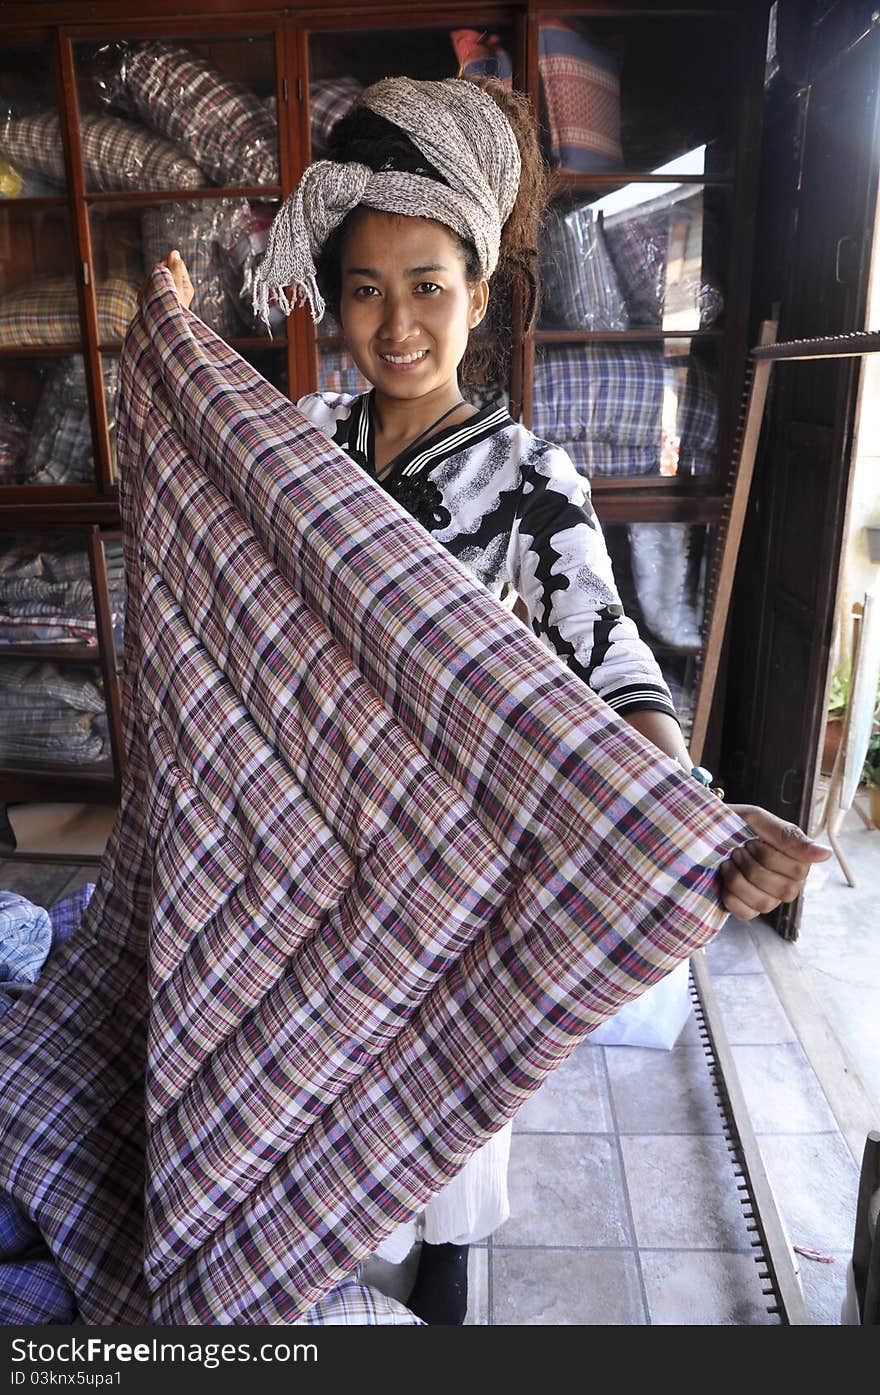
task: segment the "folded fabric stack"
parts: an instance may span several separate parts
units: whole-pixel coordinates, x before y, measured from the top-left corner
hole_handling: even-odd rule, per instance
[[[113,116],[83,115],[80,120],[81,152],[87,187],[94,190],[195,188],[205,183],[201,170],[181,149],[167,139],[132,122]],[[65,182],[64,154],[59,115],[52,110],[20,117],[10,117],[0,128],[0,151],[19,168],[37,172],[60,186]]]
[[[660,326],[673,300],[688,302],[692,310],[692,327],[707,328],[718,320],[724,305],[720,273],[722,262],[721,229],[712,209],[705,207],[703,191],[679,187],[672,193],[651,202],[648,207],[638,205],[608,214],[602,226],[607,251],[622,286],[633,326]],[[673,256],[679,272],[674,286],[669,279],[670,241],[673,234],[679,244]]]
[[[347,111],[362,89],[362,84],[354,77],[342,75],[337,77],[312,81],[309,86],[311,142],[311,160],[324,159],[331,133],[336,123]]]
[[[34,541],[22,540],[0,551],[0,643],[96,643],[96,624],[88,558],[81,544],[70,546],[56,545],[54,550],[35,551]],[[111,611],[115,624],[121,625],[124,613],[121,544],[108,542],[105,546]]]
[[[17,288],[0,297],[0,346],[11,347],[52,345],[79,342],[81,336],[77,292],[72,277],[52,277],[33,281]],[[119,277],[109,277],[96,288],[98,330],[100,341],[107,343],[121,341],[137,308],[137,285]]]
[[[9,660],[0,664],[0,759],[5,765],[49,768],[88,765],[108,759],[111,754],[106,713],[103,696],[93,677],[94,671],[64,668],[49,663]]]
[[[701,359],[668,357],[660,344],[608,344],[597,346],[546,346],[536,359],[534,389],[534,432],[564,447],[584,476],[634,476],[659,473],[664,452],[664,392],[676,394],[677,473],[698,474],[710,472],[717,463],[717,385],[715,375]]]
[[[257,95],[187,48],[158,40],[117,45],[118,60],[115,71],[107,77],[104,90],[116,101],[122,100],[149,128],[177,144],[214,184],[276,184],[279,178],[277,125]]]
[[[61,484],[94,483],[95,473],[93,443],[84,362],[78,355],[55,360],[46,378],[20,464],[20,481],[29,484]],[[117,362],[104,357],[102,367],[106,411],[112,447],[115,441],[115,421],[117,390]]]

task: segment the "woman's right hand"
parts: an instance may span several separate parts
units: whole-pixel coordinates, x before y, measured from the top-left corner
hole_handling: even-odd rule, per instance
[[[164,267],[170,271],[178,297],[184,308],[189,308],[194,297],[194,289],[185,264],[178,250],[172,250],[165,259],[156,264],[153,270]]]

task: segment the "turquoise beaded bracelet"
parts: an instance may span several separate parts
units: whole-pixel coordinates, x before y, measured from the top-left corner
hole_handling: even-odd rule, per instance
[[[708,769],[702,766],[693,766],[690,772],[693,777],[702,785],[719,798],[724,800],[724,790],[720,787],[713,784],[714,777]]]

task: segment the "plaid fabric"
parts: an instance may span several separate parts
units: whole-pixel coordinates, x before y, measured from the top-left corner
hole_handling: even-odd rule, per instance
[[[8,1194],[0,1192],[0,1262],[23,1255],[39,1244],[41,1239],[39,1230],[22,1209]]]
[[[548,213],[540,242],[539,259],[541,282],[542,325],[577,330],[626,330],[629,326],[627,307],[621,292],[614,266],[605,246],[601,222],[593,217],[588,208],[575,208],[569,211],[551,207]]]
[[[328,392],[359,394],[369,390],[370,385],[357,368],[349,353],[342,348],[319,347],[318,364],[319,391]]]
[[[35,982],[48,955],[51,944],[51,922],[47,912],[19,894],[0,890],[0,1017],[12,1006],[18,988]]]
[[[95,475],[93,443],[84,360],[78,355],[52,361],[36,409],[21,468],[23,481],[30,484],[94,483]],[[102,376],[108,425],[112,445],[115,450],[115,409],[117,389],[117,362],[105,356],[102,360]]]
[[[623,156],[620,140],[620,106],[619,63],[615,53],[594,43],[572,23],[561,19],[543,19],[539,27],[539,72],[545,119],[549,128],[551,164],[573,173],[590,173],[623,167]]]
[[[0,1325],[7,1326],[55,1324],[69,1324],[76,1318],[76,1307],[73,1294],[60,1272],[50,1259],[33,1258],[25,1261],[0,1263]]]
[[[495,78],[508,86],[512,86],[512,63],[508,52],[501,37],[497,34],[466,28],[459,28],[449,33],[459,67],[459,76],[464,77],[486,76]]]
[[[340,118],[345,115],[354,100],[362,89],[362,84],[355,77],[341,76],[337,78],[312,81],[309,85],[310,122],[311,140],[311,159],[316,160],[323,158],[333,128]]]
[[[28,442],[29,432],[10,403],[0,397],[0,484],[15,484],[20,482],[22,471],[21,462]]]
[[[38,992],[17,1006],[15,1039],[0,1039],[0,1183],[34,1215],[89,1322],[288,1322],[300,1317],[460,1169],[597,1023],[711,938],[724,920],[715,873],[721,859],[747,836],[741,821],[612,713],[428,535],[232,350],[180,307],[166,271],[157,272],[123,354],[119,452],[128,584],[124,702],[129,763],[121,809],[80,934],[51,959]]]
[[[246,236],[251,221],[250,206],[245,200],[217,200],[204,203],[193,202],[161,204],[144,208],[141,217],[143,262],[145,275],[175,247],[179,250],[189,272],[195,292],[191,310],[221,337],[230,338],[241,332],[235,305],[229,294],[232,280],[229,252],[242,236]]]
[[[134,123],[112,116],[83,115],[80,121],[81,153],[87,188],[95,190],[195,188],[208,182],[197,165],[170,141]],[[0,128],[0,150],[20,165],[37,171],[62,184],[66,178],[59,115],[53,111],[10,120]]]
[[[57,949],[79,930],[84,912],[94,890],[94,883],[87,883],[69,895],[54,903],[49,909],[52,931],[52,953]]]
[[[633,476],[660,472],[664,441],[662,426],[664,389],[675,393],[678,401],[678,473],[699,474],[711,471],[717,464],[717,380],[705,364],[693,357],[682,360],[665,356],[660,345],[607,345],[599,347],[546,347],[536,354],[533,409],[535,434],[563,445],[580,472],[588,476]]]
[[[646,326],[661,325],[665,300],[670,222],[675,217],[693,217],[700,231],[699,284],[694,287],[694,297],[700,312],[700,327],[708,327],[720,316],[724,303],[718,271],[721,264],[721,238],[717,221],[710,209],[705,209],[702,189],[671,202],[667,207],[646,210],[630,209],[610,215],[604,226],[606,246],[617,271],[634,323]]]
[[[0,297],[0,345],[6,347],[50,345],[78,341],[81,337],[76,290],[71,280],[63,277],[36,281]],[[104,343],[122,340],[136,309],[137,287],[124,279],[113,277],[99,285],[96,292],[99,337]]]
[[[120,78],[127,98],[143,121],[181,147],[216,184],[275,184],[279,179],[277,125],[256,95],[186,48],[158,41],[124,45]]]

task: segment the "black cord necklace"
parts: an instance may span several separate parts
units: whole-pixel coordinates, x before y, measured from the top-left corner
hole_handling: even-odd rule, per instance
[[[459,398],[459,400],[443,413],[397,453],[393,459],[397,459],[403,452],[409,452],[429,435],[460,407],[467,404],[465,398]],[[373,414],[375,426],[375,405]],[[386,473],[388,468],[386,465]]]

